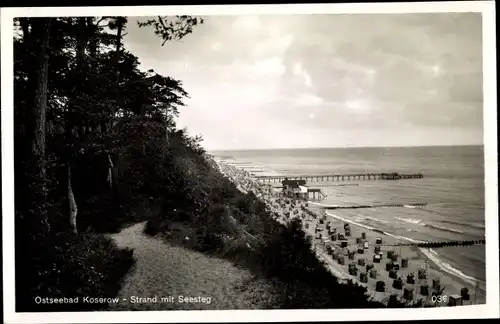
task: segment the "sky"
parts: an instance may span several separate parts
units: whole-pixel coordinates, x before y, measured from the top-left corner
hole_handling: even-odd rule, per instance
[[[317,15],[204,16],[205,22],[182,40],[169,42],[163,46],[151,29],[137,27],[136,21],[145,19],[131,16],[124,42],[126,48],[140,58],[142,69],[153,69],[157,72],[181,80],[190,97],[180,112],[178,126],[187,127],[191,135],[202,135],[206,150],[326,147],[411,146],[432,145],[474,145],[483,143],[482,34],[481,13],[431,13],[427,14],[383,14]]]

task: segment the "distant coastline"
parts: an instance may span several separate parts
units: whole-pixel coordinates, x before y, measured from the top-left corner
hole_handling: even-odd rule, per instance
[[[286,147],[274,148],[231,148],[225,149],[207,150],[207,153],[211,154],[224,152],[228,152],[265,151],[275,151],[298,150],[312,150],[335,149],[393,149],[416,148],[424,148],[447,147],[484,147],[484,143],[480,144],[460,144],[448,145],[450,144],[442,145],[420,145],[398,146],[352,146],[344,147],[346,146],[330,147],[292,147],[284,148]]]

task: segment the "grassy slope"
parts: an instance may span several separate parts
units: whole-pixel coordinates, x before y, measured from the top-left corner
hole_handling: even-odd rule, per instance
[[[126,278],[118,297],[130,300],[130,296],[151,297],[158,296],[158,303],[135,304],[122,301],[117,304],[111,305],[111,310],[170,310],[184,309],[188,310],[205,309],[261,309],[273,303],[269,293],[272,289],[271,285],[262,280],[256,280],[249,271],[237,267],[231,262],[210,256],[142,234],[145,223],[139,223],[111,236],[117,243],[120,248],[134,248],[134,256],[137,260],[135,266]],[[177,296],[199,296],[211,298],[211,303],[186,304],[177,302]],[[174,302],[160,303],[160,297],[174,296]]]
[[[194,186],[197,192],[209,187],[207,207],[202,213],[187,212],[188,218],[180,206],[174,213],[161,213],[147,222],[146,233],[150,235],[160,235],[169,242],[175,242],[187,235],[191,238],[190,247],[197,251],[223,258],[248,269],[258,277],[270,283],[272,294],[277,295],[268,306],[282,308],[311,308],[382,307],[382,304],[368,302],[364,294],[365,288],[353,285],[339,285],[335,278],[316,257],[312,251],[309,241],[299,226],[284,226],[277,223],[265,209],[264,204],[251,193],[243,193],[232,183],[225,179],[216,167],[213,166],[198,178],[203,184]],[[181,230],[171,223],[182,223]],[[252,240],[246,233],[250,233],[257,241]]]

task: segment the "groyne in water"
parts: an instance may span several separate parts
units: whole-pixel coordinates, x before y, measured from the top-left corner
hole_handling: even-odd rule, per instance
[[[345,206],[337,205],[333,205],[323,204],[318,202],[312,201],[308,201],[308,203],[330,210],[335,209],[353,209],[368,208],[389,207],[399,207],[412,208],[425,206],[428,204],[425,202],[420,203],[398,204],[384,204],[362,205],[343,205]]]
[[[461,240],[459,241],[450,241],[434,242],[412,243],[405,243],[393,244],[391,245],[387,244],[384,246],[412,246],[420,248],[435,248],[454,247],[467,246],[478,245],[482,244],[482,245],[486,244],[486,240]]]
[[[426,203],[414,203],[410,204],[384,204],[364,205],[349,205],[345,206],[331,205],[330,206],[326,205],[322,205],[323,208],[328,209],[351,209],[368,208],[389,207],[408,207],[408,208],[420,206],[425,206],[428,204]]]

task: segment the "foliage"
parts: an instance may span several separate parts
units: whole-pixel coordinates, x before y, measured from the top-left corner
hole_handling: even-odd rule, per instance
[[[177,16],[174,18],[162,16],[158,16],[157,19],[149,19],[144,22],[138,22],[139,27],[148,26],[153,26],[155,35],[160,36],[163,40],[162,47],[167,41],[174,40],[179,40],[192,32],[194,26],[204,23],[204,19],[200,18],[183,15],[184,16]]]
[[[35,242],[30,238],[22,234],[16,235],[16,268],[23,269],[16,273],[16,307],[18,312],[37,311],[43,312],[54,311],[86,311],[97,310],[105,308],[107,304],[86,304],[82,302],[83,298],[91,296],[100,297],[114,297],[120,288],[120,282],[134,262],[133,251],[117,249],[116,245],[109,239],[99,235],[91,233],[79,236],[68,234],[61,232],[48,240]],[[53,298],[66,297],[72,298],[79,297],[79,303],[53,304],[40,304],[35,301],[36,296]]]
[[[118,249],[110,240],[93,233],[116,232],[125,224],[142,219],[147,213],[136,213],[136,206],[145,205],[152,193],[157,197],[172,192],[179,198],[188,192],[183,189],[182,174],[168,175],[173,160],[162,160],[156,170],[172,181],[172,186],[161,191],[163,185],[143,167],[156,167],[147,155],[157,156],[164,147],[167,135],[180,144],[183,140],[197,152],[202,152],[197,140],[188,137],[185,130],[177,130],[174,119],[179,113],[178,108],[184,106],[182,99],[188,96],[180,81],[149,71],[140,71],[138,58],[122,47],[122,41],[128,22],[127,17],[63,17],[59,18],[15,18],[14,59],[14,85],[16,213],[16,276],[28,279],[17,281],[16,306],[20,311],[55,310],[51,306],[34,304],[32,298],[37,295],[73,297],[87,295],[99,297],[111,296],[116,293],[120,280],[130,267],[133,259],[131,251]],[[72,187],[78,210],[77,221],[79,236],[70,234],[68,189]],[[184,16],[181,20],[184,29],[164,37],[178,39],[188,35],[199,21]],[[40,35],[48,36],[50,47],[48,69],[40,71],[44,57],[38,40]],[[40,234],[40,220],[46,209],[50,232]],[[34,209],[30,207],[30,199],[42,192],[46,200]],[[47,126],[45,131],[34,132],[32,123],[35,117]],[[34,155],[31,149],[34,140],[45,148],[44,154]],[[46,107],[31,99],[37,92],[46,95]],[[78,304],[66,310],[87,310],[84,305]],[[36,165],[40,171],[32,175],[29,171]],[[43,72],[48,82],[43,84]]]

